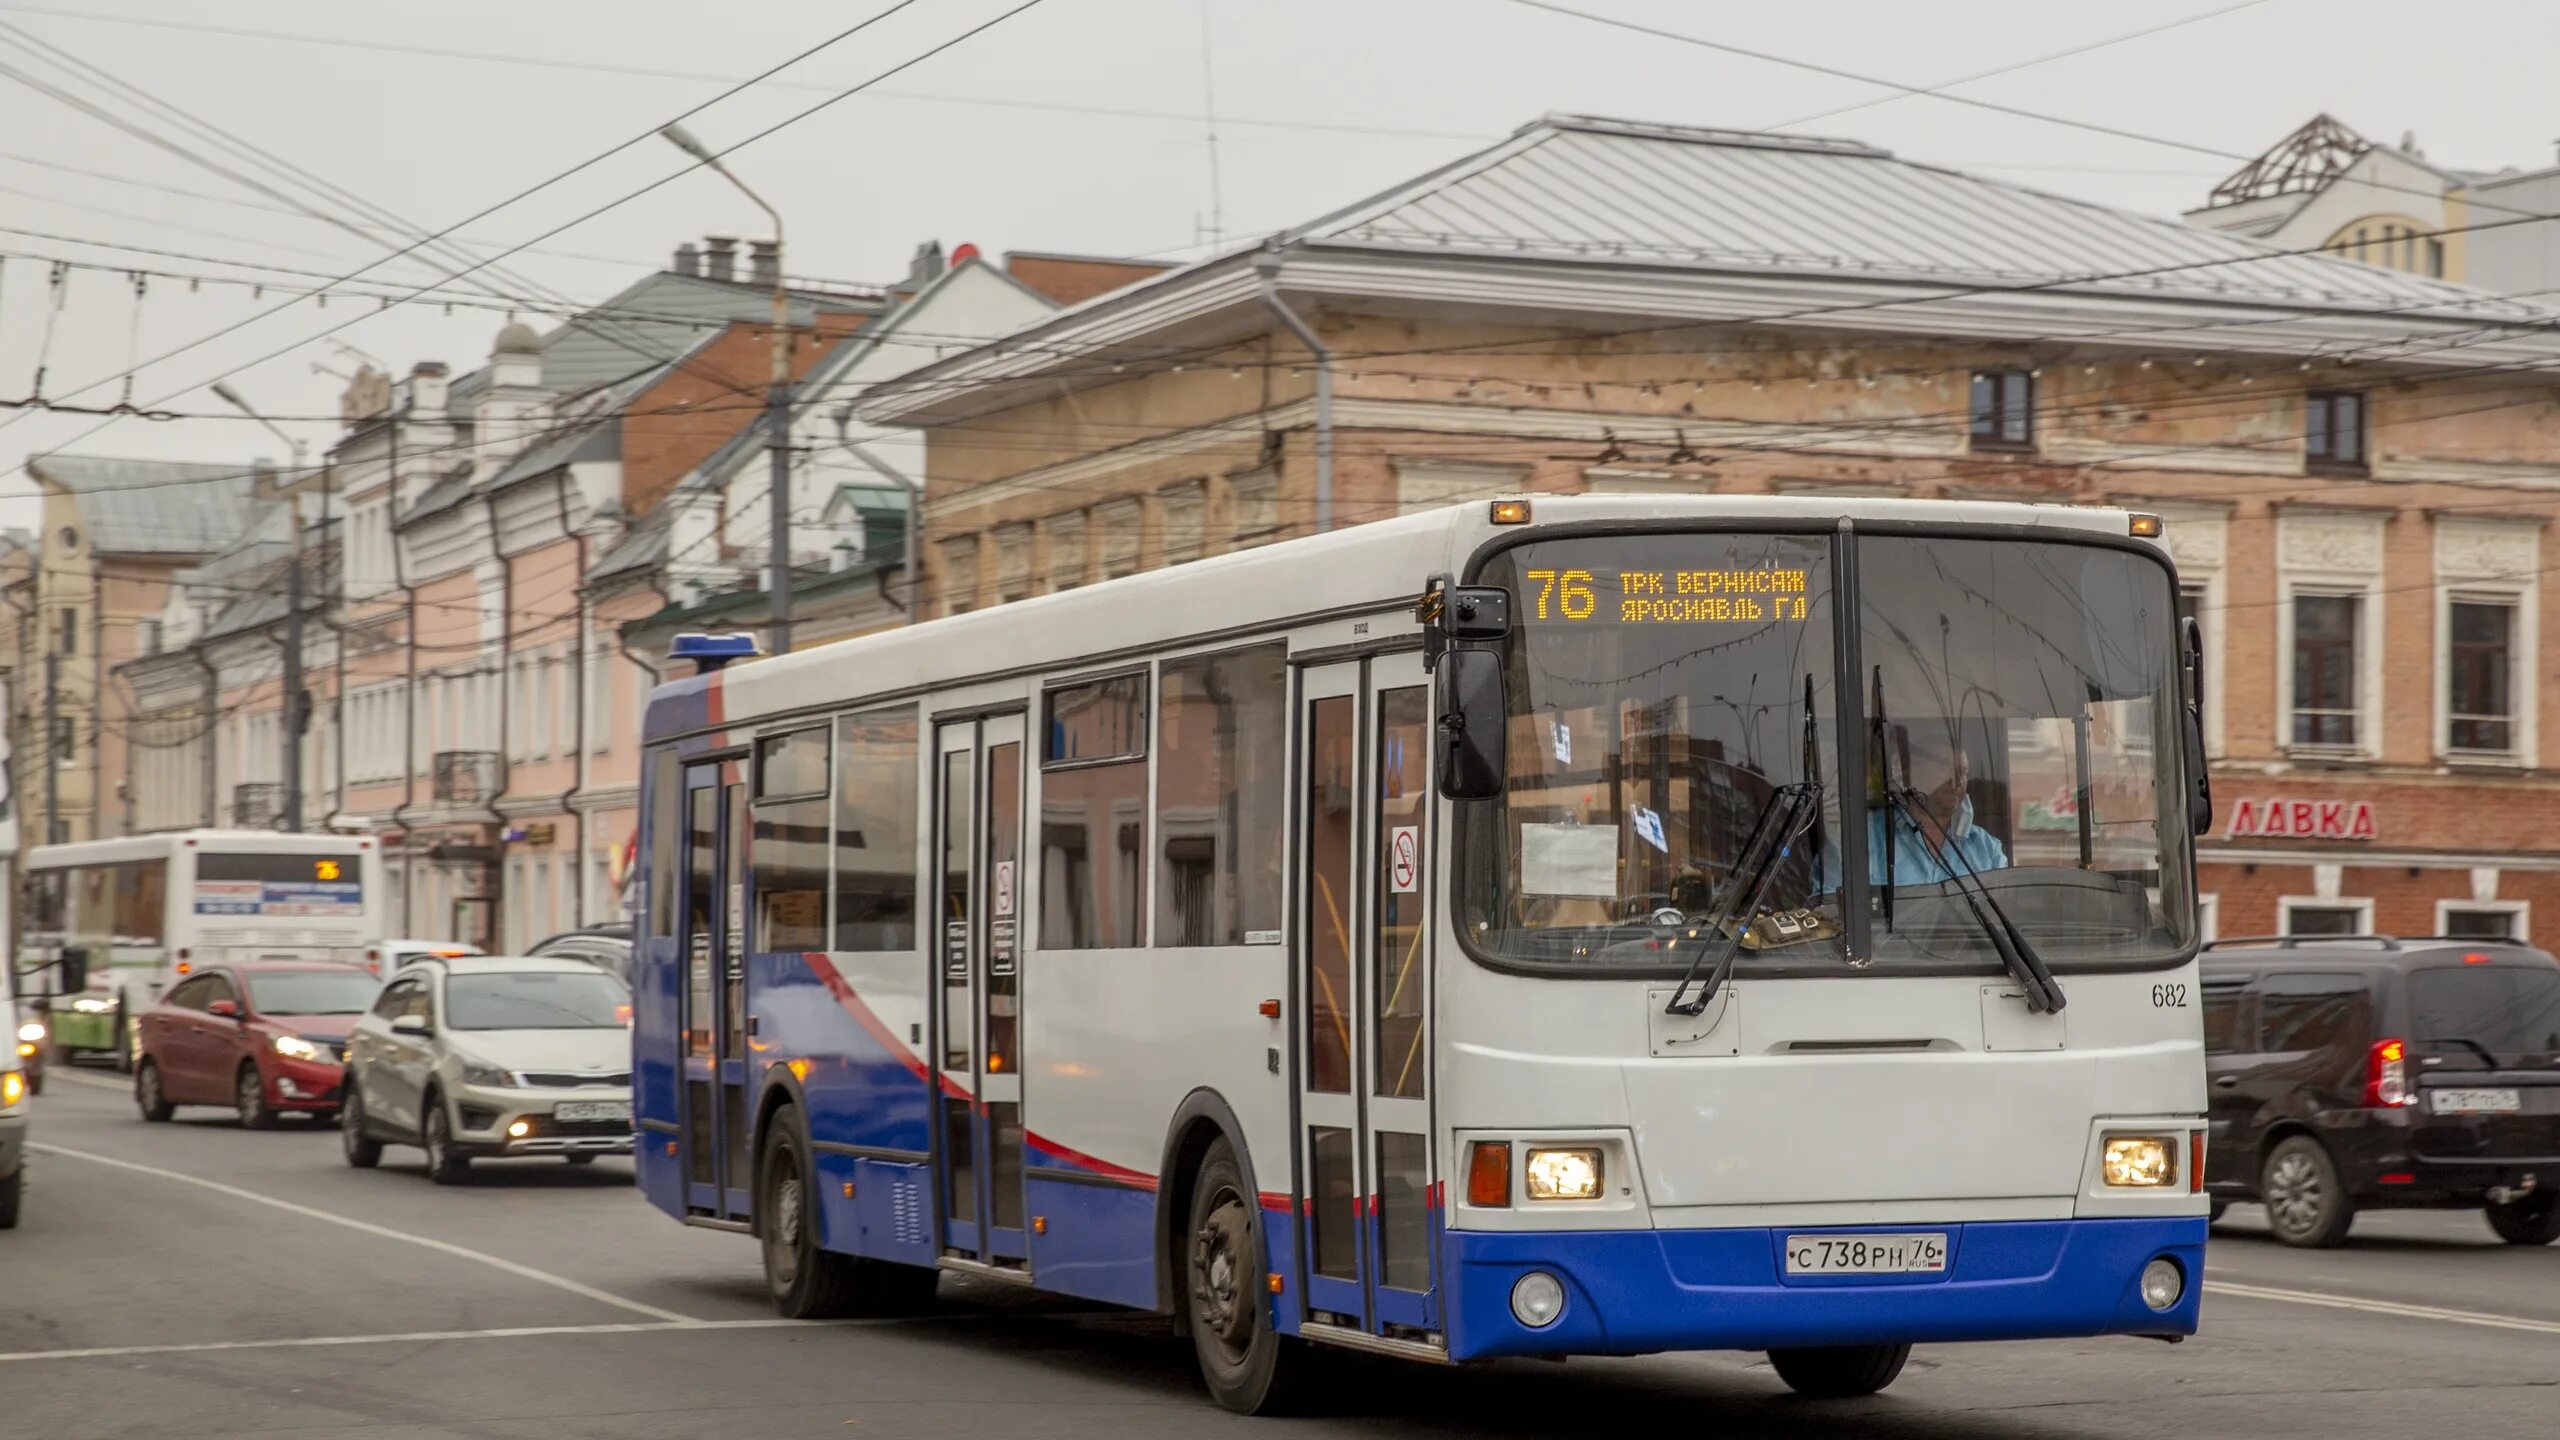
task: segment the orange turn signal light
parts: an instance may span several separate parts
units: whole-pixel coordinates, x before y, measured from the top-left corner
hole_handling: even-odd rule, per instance
[[[2157,514],[2131,513],[2128,517],[2128,533],[2135,538],[2159,538],[2164,532],[2164,519]]]
[[[1515,525],[1528,523],[1531,518],[1530,502],[1523,500],[1497,500],[1490,504],[1490,522],[1496,525]]]
[[[1467,1198],[1471,1205],[1482,1208],[1505,1208],[1511,1204],[1511,1145],[1506,1141],[1475,1141],[1471,1148]]]

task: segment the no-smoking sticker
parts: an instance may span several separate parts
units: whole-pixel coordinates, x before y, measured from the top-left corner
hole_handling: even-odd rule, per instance
[[[1420,826],[1391,826],[1389,864],[1392,893],[1418,893],[1420,886]]]

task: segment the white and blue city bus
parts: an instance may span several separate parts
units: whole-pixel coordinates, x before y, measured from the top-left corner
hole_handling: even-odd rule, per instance
[[[2195,638],[2153,518],[2111,509],[1921,501],[1542,496],[1421,513],[697,675],[649,701],[635,1046],[640,1185],[670,1215],[759,1235],[773,1299],[791,1316],[918,1307],[943,1270],[1168,1313],[1193,1340],[1215,1398],[1238,1411],[1283,1407],[1323,1345],[1435,1360],[1760,1349],[1799,1391],[1866,1394],[1891,1382],[1914,1342],[2192,1333],[2207,1235],[2193,835],[2206,823]]]

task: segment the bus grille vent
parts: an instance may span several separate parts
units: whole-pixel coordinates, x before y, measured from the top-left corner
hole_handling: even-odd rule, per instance
[[[903,1247],[928,1243],[929,1233],[926,1221],[923,1184],[918,1180],[893,1182],[893,1221],[895,1242]]]

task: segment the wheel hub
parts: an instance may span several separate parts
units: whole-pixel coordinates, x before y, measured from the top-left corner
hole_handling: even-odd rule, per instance
[[[2314,1167],[2300,1155],[2289,1155],[2277,1163],[2268,1179],[2266,1202],[2272,1218],[2287,1229],[2300,1231],[2314,1222],[2321,1202],[2321,1186]]]
[[[1231,1196],[1223,1196],[1198,1229],[1193,1242],[1193,1292],[1195,1321],[1231,1349],[1242,1349],[1251,1339],[1252,1310],[1244,1301],[1242,1259],[1249,1242],[1249,1228],[1242,1205]]]

